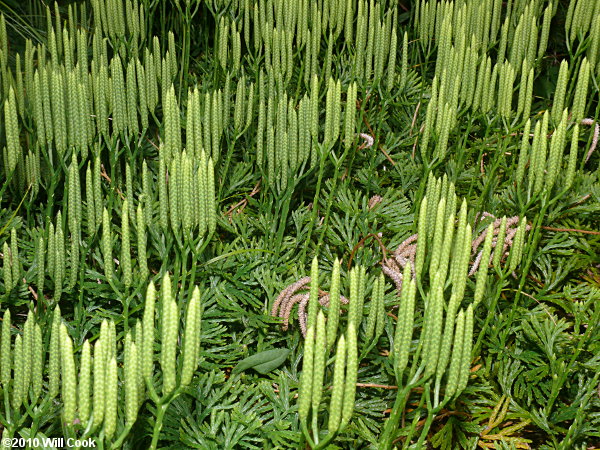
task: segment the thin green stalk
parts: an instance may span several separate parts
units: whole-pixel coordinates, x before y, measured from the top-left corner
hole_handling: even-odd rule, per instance
[[[5,418],[6,422],[6,426],[5,426],[8,431],[8,437],[12,437],[13,432],[13,428],[9,425],[12,425],[11,418],[11,409],[9,395],[8,395],[6,387],[4,389],[5,394],[3,395],[4,399]]]
[[[403,412],[411,389],[411,385],[407,385],[402,390],[398,392],[389,417],[385,424],[383,432],[379,441],[379,448],[384,449],[391,449],[393,445],[394,434],[397,430]]]
[[[116,441],[115,441],[111,444],[111,448],[118,449],[116,448],[121,448],[124,440],[130,432],[133,424],[129,423],[123,430],[119,436]]]
[[[0,231],[0,236],[2,235],[14,219],[22,206],[27,195],[31,187],[32,186],[29,186],[23,196],[19,204],[15,210],[12,214],[10,218],[4,226]],[[0,192],[0,199],[1,197],[5,187],[8,185],[8,181],[7,181]],[[11,176],[12,178],[12,173]]]
[[[476,207],[473,209],[476,211],[485,211],[484,203],[487,199],[493,181],[495,181],[495,174],[500,164],[500,157],[498,156],[500,153],[504,153],[504,146],[501,151],[494,152],[495,157],[492,163],[491,169],[486,174],[488,180],[484,186],[483,190],[479,197]],[[476,179],[472,179],[471,186],[469,189],[469,195],[471,192],[471,190],[476,182]],[[480,152],[480,160],[483,156],[483,148]]]
[[[420,414],[415,414],[414,418],[411,424],[411,428],[410,428],[406,437],[405,438],[402,448],[407,450],[411,443],[413,435],[418,425],[420,417]],[[421,396],[419,403],[415,411],[420,411],[426,398],[428,395],[429,388],[427,384],[424,391]]]
[[[504,282],[509,274],[504,274],[500,279],[497,284],[496,291],[494,294],[491,304],[486,308],[491,314],[486,314],[486,318],[481,330],[478,334],[478,338],[474,347],[473,354],[477,354],[481,346],[486,335],[487,328],[492,319],[495,318],[494,312],[496,308],[499,298],[501,294]]]
[[[180,287],[183,292],[186,280],[186,279],[188,272],[186,269],[187,267],[187,263],[190,252],[189,247],[186,245],[183,249],[183,254],[181,258],[181,270],[180,268],[181,277],[179,281]]]
[[[44,417],[48,412],[48,406],[51,406],[52,402],[47,398],[49,397],[44,397],[41,404],[36,408],[34,413],[30,413],[30,415],[33,419],[30,429],[30,436],[36,436],[39,429],[40,419]]]
[[[314,448],[320,447],[319,446],[319,441],[320,443],[319,437],[318,416],[318,411],[313,410],[312,413],[312,429],[313,439],[315,444]]]
[[[306,241],[309,242],[311,238],[315,222],[317,218],[318,210],[318,205],[322,181],[324,172],[324,168],[326,156],[324,151],[322,151],[320,159],[318,177],[313,204],[310,223],[309,224],[309,229],[307,235]],[[305,261],[306,253],[309,245],[304,245],[300,258],[300,265],[303,266]],[[317,144],[320,148],[322,147],[318,144]]]
[[[437,407],[436,409],[433,409],[429,410],[427,418],[416,446],[416,448],[422,448],[430,428],[435,417],[438,411]]]
[[[302,430],[304,436],[308,442],[308,443],[311,448],[314,448],[316,444],[315,443],[310,435],[309,431],[307,427],[306,423],[302,422],[301,426]]]
[[[274,249],[275,247],[275,254],[279,253],[283,239],[290,205],[291,199],[294,189],[294,183],[290,182],[283,196],[283,202],[279,211],[279,224]]]
[[[232,142],[227,142],[227,148],[228,148],[225,161],[221,174],[221,182],[219,185],[218,198],[222,198],[222,193],[225,186],[225,181],[227,177],[227,173],[233,156],[235,140]],[[227,140],[227,135],[224,133],[225,136]]]
[[[323,223],[321,233],[317,244],[317,248],[320,248],[322,244],[324,239],[325,233],[327,229],[330,212],[333,201],[334,194],[337,190],[337,184],[341,167],[349,152],[350,147],[345,149],[342,155],[339,159],[335,159],[335,155],[331,154],[331,158],[335,160],[334,164],[335,164],[334,174],[332,180],[332,184],[327,200]]]
[[[316,445],[313,448],[313,450],[319,450],[327,448],[329,445],[337,435],[337,431],[333,433],[329,433],[326,437],[326,438],[321,441]]]
[[[404,411],[405,406],[412,389],[419,386],[425,382],[425,378],[420,378],[422,367],[420,367],[416,373],[410,375],[410,380],[403,389],[398,391],[392,410],[388,419],[385,424],[383,432],[379,441],[379,448],[387,450],[392,448],[394,441],[394,435],[398,428],[398,425]],[[396,377],[398,386],[401,384],[401,374],[397,374]],[[418,356],[413,360],[416,361]]]
[[[183,42],[182,55],[181,53],[182,66],[180,72],[179,90],[178,97],[179,105],[182,101],[182,93],[188,92],[188,88],[187,77],[189,64],[190,42],[190,32],[191,26],[190,3],[185,1],[185,12],[182,12],[179,2],[177,2],[176,5],[183,20],[182,32],[183,36],[182,40]]]
[[[160,435],[162,428],[165,413],[168,408],[170,401],[165,403],[160,403],[156,405],[158,413],[155,419],[155,422],[153,430],[152,439],[150,447],[153,450],[157,448]]]
[[[518,290],[516,293],[508,318],[508,323],[512,323],[522,291],[524,287],[530,267],[533,262],[533,257],[541,237],[541,231],[542,221],[548,206],[547,202],[544,202],[540,211],[536,217],[532,226],[534,232],[530,234],[527,245],[528,249],[527,256],[525,259],[525,263],[521,265],[521,277]],[[501,345],[504,346],[510,331],[508,328],[502,333],[501,341]]]
[[[457,167],[466,167],[466,162],[467,156],[465,151],[468,147],[467,141],[470,139],[470,134],[474,121],[472,115],[473,114],[469,114],[469,118],[466,129],[463,134],[462,132],[463,137],[462,141],[458,145]],[[448,181],[457,181],[455,179]],[[456,120],[458,121],[458,116]]]

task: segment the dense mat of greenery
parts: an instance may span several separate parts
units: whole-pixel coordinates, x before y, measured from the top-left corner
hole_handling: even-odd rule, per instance
[[[599,154],[600,2],[596,0],[422,0],[410,2],[398,0],[82,0],[56,3],[0,1],[0,254],[0,426],[3,446],[51,448],[62,445],[50,438],[92,439],[99,448],[407,448],[588,449],[600,443],[600,159]]]

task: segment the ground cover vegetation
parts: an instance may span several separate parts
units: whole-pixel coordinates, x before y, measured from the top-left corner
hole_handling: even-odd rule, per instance
[[[4,439],[93,438],[99,448],[400,448],[593,449],[600,443],[600,158],[599,153],[600,1],[492,0],[297,0],[95,0],[52,3],[0,1],[0,251],[0,427]]]

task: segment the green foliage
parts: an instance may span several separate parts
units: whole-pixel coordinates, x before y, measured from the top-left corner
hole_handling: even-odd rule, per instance
[[[53,3],[8,0],[0,12],[0,313],[0,425],[4,437],[93,437],[105,448],[393,448],[587,448],[599,441],[600,205],[598,73],[600,69],[600,3],[592,1],[478,1],[304,0],[164,1],[96,0]],[[311,275],[292,293],[287,287]]]

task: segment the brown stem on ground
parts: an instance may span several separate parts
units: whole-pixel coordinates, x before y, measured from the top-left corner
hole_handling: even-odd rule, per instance
[[[396,165],[396,164],[390,156],[381,145],[380,143],[378,147],[380,151],[384,154],[390,163],[394,166]],[[376,136],[371,127],[366,117],[366,115],[363,115],[363,121],[365,125],[369,131],[370,135],[374,137]],[[367,102],[370,97],[370,96],[365,100],[365,104]]]
[[[232,218],[233,212],[238,208],[238,213],[242,212],[245,207],[247,206],[248,202],[248,197],[252,197],[257,194],[260,190],[260,180],[248,195],[248,196],[229,208],[227,212],[224,213],[225,216],[228,216],[230,223]]]
[[[350,255],[349,260],[347,266],[348,270],[350,270],[351,264],[355,254],[358,249],[359,248],[364,245],[365,241],[370,237],[371,237],[377,240],[384,255],[384,258],[387,258],[387,254],[388,250],[382,242],[380,237],[376,234],[370,233],[360,240],[354,247]]]
[[[387,389],[391,390],[398,389],[398,386],[390,385],[386,385],[370,383],[356,383],[357,388],[358,387],[371,388],[378,388]]]
[[[600,235],[600,232],[596,231],[578,229],[570,228],[559,228],[544,226],[540,227],[546,230],[564,232],[576,232],[585,234],[596,235]]]
[[[101,164],[101,176],[107,180],[109,184],[112,184],[112,180],[111,179],[107,173],[103,164]],[[114,188],[124,202],[125,198],[125,197],[121,190],[117,187],[115,186]]]

